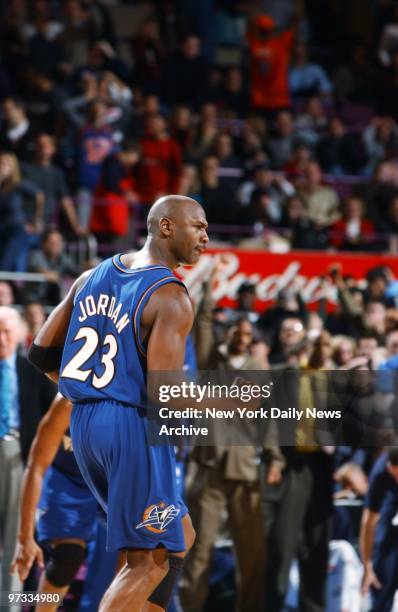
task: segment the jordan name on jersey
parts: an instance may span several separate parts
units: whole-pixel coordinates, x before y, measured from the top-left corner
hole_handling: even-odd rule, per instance
[[[129,324],[130,320],[127,312],[122,312],[124,304],[120,303],[116,306],[116,297],[101,293],[97,299],[91,295],[86,296],[83,300],[79,300],[78,305],[80,309],[81,313],[78,319],[82,324],[88,317],[96,315],[102,315],[111,319],[114,323],[119,334]]]

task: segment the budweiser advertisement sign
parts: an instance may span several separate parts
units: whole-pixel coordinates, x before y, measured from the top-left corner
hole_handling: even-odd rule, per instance
[[[398,279],[398,257],[344,253],[335,254],[319,252],[291,252],[284,254],[278,254],[261,251],[251,251],[231,248],[222,250],[212,249],[204,254],[196,266],[181,270],[180,275],[187,285],[193,298],[199,299],[203,282],[212,277],[212,295],[220,306],[232,306],[236,304],[237,292],[241,285],[248,282],[255,285],[257,298],[256,307],[260,311],[273,302],[281,288],[292,287],[299,291],[304,301],[314,308],[320,299],[326,299],[330,310],[337,302],[336,290],[329,273],[332,266],[339,264],[343,275],[353,277],[360,288],[366,288],[366,275],[369,270],[377,266],[388,266]],[[215,264],[221,256],[216,272],[212,274]]]

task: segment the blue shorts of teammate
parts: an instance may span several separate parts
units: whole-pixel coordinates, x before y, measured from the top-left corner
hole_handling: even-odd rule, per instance
[[[56,468],[51,465],[45,475],[40,501],[38,506],[37,537],[39,542],[56,539],[75,538],[89,541],[95,537],[98,508],[98,503],[83,480],[79,484]]]
[[[173,446],[149,446],[147,430],[147,419],[143,410],[108,400],[75,404],[72,412],[70,428],[74,453],[84,479],[107,515],[107,550],[131,549],[149,549],[163,547],[172,552],[180,552],[185,550],[183,530],[181,520],[188,511],[177,492],[175,455]]]

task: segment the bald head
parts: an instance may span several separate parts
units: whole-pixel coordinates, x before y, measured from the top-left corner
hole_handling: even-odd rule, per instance
[[[147,220],[148,233],[152,235],[156,234],[159,229],[160,220],[166,218],[175,221],[180,220],[187,215],[191,215],[197,212],[204,214],[203,209],[198,202],[191,198],[185,196],[175,195],[169,195],[160,198],[153,204],[149,212]]]

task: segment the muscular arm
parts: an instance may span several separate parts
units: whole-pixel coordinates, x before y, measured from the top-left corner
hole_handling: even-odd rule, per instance
[[[380,516],[380,514],[365,508],[362,517],[360,533],[360,552],[362,561],[364,565],[364,574],[362,587],[362,591],[366,593],[371,585],[378,587],[379,583],[373,571],[372,556],[376,529]]]
[[[372,557],[374,540],[376,528],[380,515],[379,513],[373,512],[366,508],[365,509],[362,517],[360,535],[360,551],[362,560],[365,566],[372,562]]]
[[[18,540],[18,553],[13,565],[13,569],[17,568],[21,579],[25,579],[39,551],[34,541],[35,517],[37,507],[41,493],[44,475],[54,458],[64,435],[69,426],[72,404],[58,393],[49,410],[41,421],[29,454],[27,466],[24,473],[21,492],[20,529]]]
[[[177,371],[182,370],[185,356],[186,339],[192,327],[194,315],[191,302],[184,288],[179,285],[173,283],[160,288],[152,295],[143,315],[143,323],[149,330],[147,354],[147,365],[148,371]]]
[[[47,348],[57,348],[61,349],[65,341],[69,325],[70,318],[73,307],[74,296],[76,292],[85,281],[91,272],[91,270],[85,272],[77,279],[64,299],[51,313],[36,337],[32,348],[38,347]],[[59,364],[51,371],[44,369],[31,350],[29,354],[29,358],[32,363],[52,380],[58,384]]]

